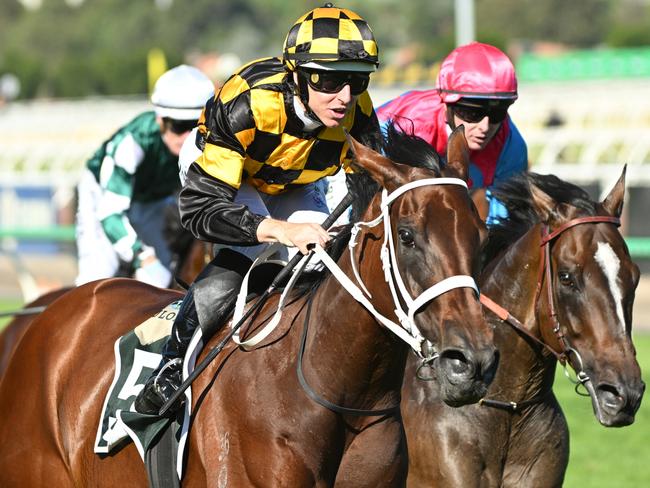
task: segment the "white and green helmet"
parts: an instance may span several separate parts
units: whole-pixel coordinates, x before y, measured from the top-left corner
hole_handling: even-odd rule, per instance
[[[186,65],[180,65],[167,71],[156,81],[151,98],[152,103],[158,116],[179,120],[198,120],[207,100],[213,97],[215,87],[212,81],[201,71],[194,67]]]

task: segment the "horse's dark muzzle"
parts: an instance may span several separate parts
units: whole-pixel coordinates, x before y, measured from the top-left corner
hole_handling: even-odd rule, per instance
[[[438,364],[441,374],[437,376],[442,379],[442,386],[446,394],[445,402],[453,406],[477,402],[486,392],[487,388],[494,378],[499,360],[499,355],[495,348],[491,347],[476,351],[472,351],[450,348],[441,352]]]
[[[602,418],[599,419],[603,425],[611,427],[620,427],[632,424],[634,421],[636,413],[640,405],[645,389],[645,384],[642,380],[637,383],[632,385],[604,383],[599,383],[596,390]]]

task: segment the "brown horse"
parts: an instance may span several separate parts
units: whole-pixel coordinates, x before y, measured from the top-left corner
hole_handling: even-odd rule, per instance
[[[342,486],[359,487],[404,486],[408,459],[399,408],[400,390],[409,348],[379,323],[375,315],[361,305],[328,273],[318,286],[288,302],[278,328],[257,348],[248,352],[231,343],[193,384],[193,408],[195,415],[190,434],[183,486]],[[145,470],[133,443],[104,458],[93,454],[94,438],[103,400],[113,377],[113,341],[181,295],[177,292],[157,289],[132,280],[112,279],[90,283],[66,294],[35,319],[18,346],[0,386],[0,453],[0,484],[4,486],[147,486]],[[386,236],[394,239],[393,276],[400,275],[409,293],[418,295],[451,277],[472,275],[478,268],[484,228],[461,181],[467,179],[468,149],[461,129],[451,136],[447,164],[442,170],[428,145],[423,142],[401,159],[428,163],[428,168],[398,164],[351,139],[358,162],[394,199],[385,212],[392,222],[386,235],[382,226],[364,226],[355,238],[356,246],[344,251],[338,262],[343,273],[351,279],[357,274],[369,293],[374,311],[396,322],[392,293],[384,278],[380,258]],[[412,309],[412,322],[441,354],[435,368],[444,385],[446,399],[455,404],[477,401],[486,391],[496,363],[491,333],[473,288],[462,284]],[[312,399],[299,383],[296,371],[300,356],[304,377],[316,394],[338,406],[326,408]],[[411,140],[392,134],[398,139],[387,145],[386,154],[405,152]],[[381,195],[374,195],[363,220],[372,220],[381,214]],[[276,294],[264,306],[252,330],[275,309]],[[226,333],[224,329],[208,342],[206,351]],[[339,407],[362,410],[356,415]],[[304,351],[298,355],[304,330]],[[419,186],[404,190],[408,182]]]
[[[449,408],[441,400],[437,385],[416,380],[407,373],[403,393],[403,412],[409,447],[410,465],[408,486],[523,487],[561,487],[568,462],[569,434],[566,420],[552,390],[557,360],[568,360],[590,394],[596,419],[604,426],[624,426],[633,422],[645,388],[631,338],[632,307],[639,273],[617,228],[624,197],[624,173],[603,203],[592,202],[583,190],[551,176],[528,175],[512,181],[495,193],[508,207],[510,218],[491,231],[488,248],[506,250],[487,266],[481,277],[481,291],[510,312],[512,326],[491,314],[490,322],[495,326],[495,342],[501,354],[499,369],[486,397],[478,404],[456,409]],[[502,319],[508,315],[499,310]]]

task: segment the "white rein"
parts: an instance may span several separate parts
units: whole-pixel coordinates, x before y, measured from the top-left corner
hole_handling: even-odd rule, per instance
[[[391,229],[390,206],[397,198],[406,192],[423,186],[438,185],[458,185],[467,188],[465,181],[457,178],[429,178],[409,182],[389,194],[385,188],[382,192],[381,213],[374,221],[354,223],[348,247],[350,251],[352,267],[358,286],[346,275],[322,247],[317,245],[312,251],[323,263],[344,288],[382,324],[410,346],[422,358],[422,345],[425,340],[415,323],[414,315],[423,306],[437,297],[455,288],[472,288],[479,295],[478,287],[474,279],[467,275],[458,275],[446,278],[430,287],[414,299],[409,293],[397,266],[396,253]],[[382,244],[381,257],[385,280],[388,284],[392,295],[396,314],[400,323],[394,322],[377,311],[370,300],[372,298],[360,276],[354,258],[354,248],[357,243],[357,235],[362,227],[372,228],[384,221],[384,240]],[[299,273],[311,257],[306,255],[295,270],[281,297],[277,312],[271,321],[255,336],[248,340],[241,342],[239,336],[235,335],[234,340],[246,348],[252,348],[267,336],[275,327],[279,321],[284,305],[284,299]],[[239,317],[243,314],[245,291],[243,287],[239,302],[232,323],[237,323]],[[406,312],[401,305],[402,301],[407,305]]]

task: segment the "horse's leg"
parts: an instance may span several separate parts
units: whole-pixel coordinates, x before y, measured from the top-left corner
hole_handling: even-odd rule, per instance
[[[338,488],[389,487],[400,487],[405,486],[408,463],[405,435],[402,423],[399,419],[393,417],[375,422],[356,435],[346,450],[341,461],[334,486]]]
[[[554,398],[552,403],[535,406],[535,411],[527,412],[520,423],[514,427],[512,440],[504,473],[503,488],[509,488],[528,486],[539,488],[553,488],[562,486],[565,472],[568,464],[569,448],[569,436],[566,419]]]

